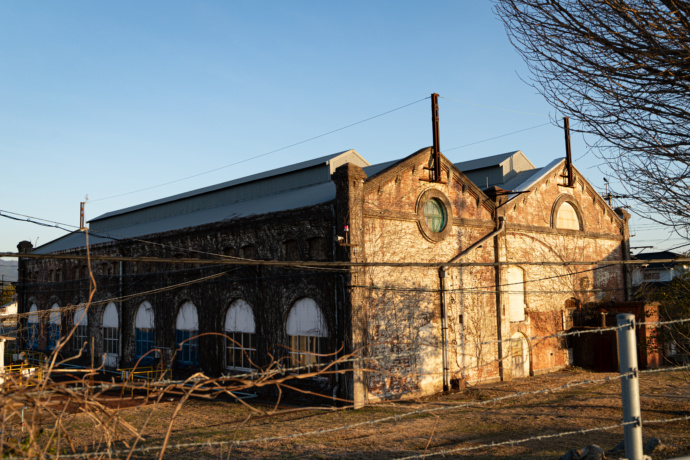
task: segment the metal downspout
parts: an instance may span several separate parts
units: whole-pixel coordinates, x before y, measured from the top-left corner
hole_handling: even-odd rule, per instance
[[[443,391],[448,391],[450,388],[450,375],[448,363],[448,346],[447,327],[448,323],[445,280],[446,271],[450,268],[446,265],[439,267],[439,283],[441,294],[442,332],[442,355],[443,377]],[[448,263],[455,263],[460,259],[468,254],[480,246],[486,241],[494,237],[505,230],[505,219],[499,216],[499,227],[479,240],[451,259]],[[464,327],[463,327],[461,340],[464,342]]]
[[[445,284],[446,267],[439,267],[439,279],[441,294],[442,331],[442,351],[443,383],[443,391],[446,392],[450,390],[448,359],[447,320],[446,295]]]

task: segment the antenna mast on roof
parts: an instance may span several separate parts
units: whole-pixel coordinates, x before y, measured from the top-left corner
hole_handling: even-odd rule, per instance
[[[84,212],[85,202],[80,202],[80,224],[79,229],[82,230],[84,229],[85,225],[85,216]]]
[[[566,149],[566,153],[565,172],[564,177],[565,181],[564,185],[568,187],[575,187],[572,160],[570,135],[569,118],[564,116],[564,128]]]

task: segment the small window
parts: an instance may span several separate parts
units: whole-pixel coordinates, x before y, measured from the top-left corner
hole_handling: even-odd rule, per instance
[[[61,317],[59,305],[56,302],[51,308],[51,312],[49,317],[48,332],[48,338],[47,349],[51,350],[55,349],[60,338],[61,332]]]
[[[660,272],[659,271],[655,271],[649,272],[649,271],[643,273],[643,279],[646,281],[653,281],[660,280],[661,276]]]
[[[73,322],[75,329],[73,337],[73,347],[74,351],[82,349],[85,346],[85,342],[89,341],[87,312],[84,306],[79,306],[74,313]],[[87,346],[86,350],[88,350]]]
[[[225,322],[226,346],[226,368],[232,370],[252,370],[252,363],[256,363],[256,341],[254,316],[251,308],[247,302],[240,298],[232,303],[226,314]]]
[[[198,316],[196,306],[191,302],[187,302],[183,304],[178,313],[176,321],[176,342],[178,347],[177,354],[177,359],[178,363],[188,365],[196,365],[198,362],[198,338],[197,338],[199,327]]]
[[[321,237],[315,237],[308,240],[309,256],[309,260],[322,261],[327,259],[326,254],[325,239]]]
[[[26,346],[28,349],[35,350],[38,348],[39,322],[38,308],[36,304],[32,304],[30,308],[29,313],[27,320],[26,342]]]
[[[283,242],[282,248],[283,252],[283,259],[290,261],[296,261],[301,260],[300,252],[299,248],[298,241],[294,239]]]
[[[257,255],[256,249],[255,246],[251,245],[247,245],[241,248],[241,258],[250,259],[256,259]]]
[[[150,352],[155,346],[155,337],[154,314],[153,308],[149,302],[143,302],[138,309],[135,320],[135,359],[140,360],[141,358],[141,363],[149,363],[153,361],[154,356]]]
[[[556,226],[558,229],[579,230],[581,229],[579,218],[575,209],[572,204],[567,202],[563,202],[558,210],[556,222]]]
[[[512,266],[507,268],[507,281],[509,316],[511,322],[519,322],[525,320],[525,277],[523,268]]]
[[[447,197],[439,190],[431,188],[421,193],[418,198],[415,209],[417,217],[417,225],[424,238],[431,242],[436,243],[443,241],[452,233],[452,211],[451,204]]]
[[[432,232],[439,233],[445,229],[447,221],[445,207],[441,201],[435,198],[432,198],[427,201],[424,206],[424,218],[427,225]]]
[[[108,367],[117,367],[119,359],[119,317],[117,308],[115,304],[111,302],[107,305],[103,314],[103,353],[105,353],[105,365]]]
[[[296,302],[289,313],[286,326],[290,349],[289,353],[291,370],[296,373],[306,373],[318,370],[318,365],[326,362],[326,357],[318,355],[327,353],[328,347],[327,341],[328,331],[320,308],[314,300],[305,298]]]
[[[235,257],[237,256],[237,252],[235,248],[230,246],[223,248],[223,255],[230,257]]]

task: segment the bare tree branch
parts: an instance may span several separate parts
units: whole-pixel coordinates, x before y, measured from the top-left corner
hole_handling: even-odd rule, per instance
[[[637,212],[674,228],[680,234],[687,237],[690,220],[690,104],[690,8],[686,2],[678,0],[496,0],[495,10],[504,23],[509,38],[530,68],[532,84],[556,109],[578,121],[578,131],[595,135],[594,147],[598,153],[617,174],[624,190],[638,202]]]

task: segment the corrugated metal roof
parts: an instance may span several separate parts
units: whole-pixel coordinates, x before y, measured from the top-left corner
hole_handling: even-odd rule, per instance
[[[370,177],[397,163],[402,160],[395,160],[391,161],[377,164],[367,167],[363,168],[364,172],[366,173],[367,177]]]
[[[561,163],[565,161],[563,158],[558,158],[549,163],[545,167],[534,170],[534,174],[531,175],[525,180],[521,183],[517,183],[514,187],[510,188],[510,190],[521,191],[527,190],[534,185],[545,176],[549,174]]]
[[[508,190],[519,190],[519,186],[524,183],[533,176],[538,175],[542,168],[537,168],[529,170],[520,172],[515,176],[501,185],[501,188]]]
[[[499,165],[512,156],[521,151],[514,151],[496,155],[455,163],[454,164],[459,170],[463,172],[490,167],[494,167]]]
[[[310,169],[321,165],[328,166],[328,171],[320,182],[330,181],[330,176],[336,168],[345,163],[350,162],[363,167],[371,165],[354,150],[350,149],[345,151],[294,164],[226,182],[202,188],[118,210],[106,213],[88,221],[93,223],[116,216],[177,201],[208,194],[222,190],[287,174]],[[293,188],[309,184],[296,184]]]
[[[113,239],[120,239],[137,237],[223,221],[228,221],[250,216],[282,211],[320,204],[333,200],[335,196],[335,184],[329,181],[312,186],[295,189],[287,192],[191,212],[117,228],[89,235],[89,244],[93,245],[109,242]],[[75,232],[34,249],[33,253],[43,254],[85,247],[85,236],[83,232]]]

